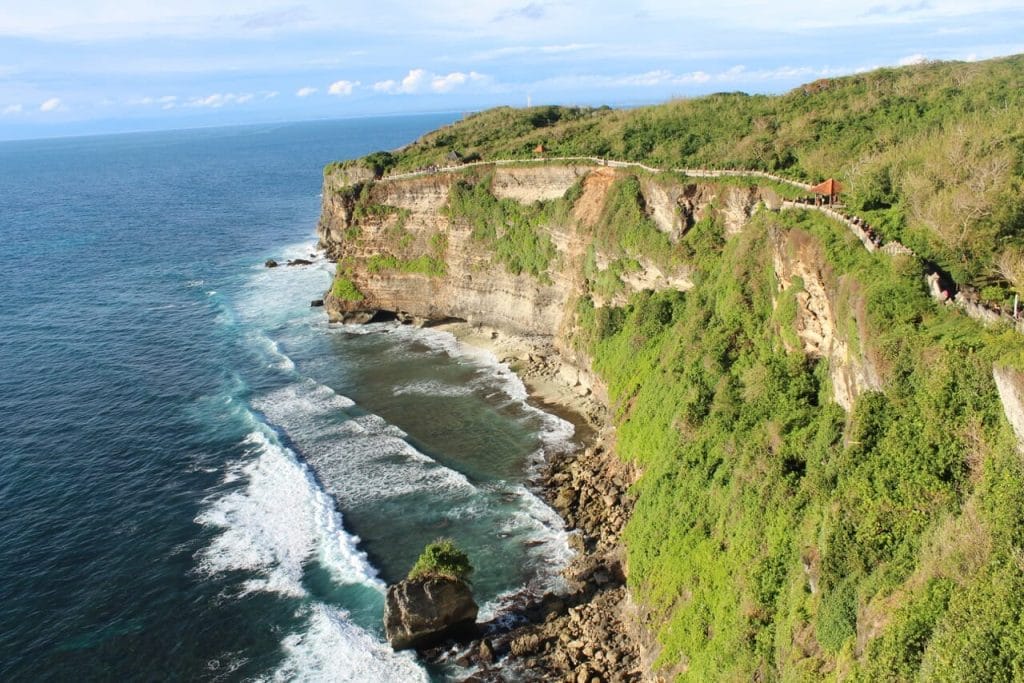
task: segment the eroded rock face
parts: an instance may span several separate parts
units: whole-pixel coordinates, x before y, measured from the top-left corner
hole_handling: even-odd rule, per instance
[[[855,398],[866,391],[881,389],[883,383],[880,373],[864,347],[865,330],[863,300],[859,292],[859,284],[845,277],[837,277],[828,265],[821,246],[809,233],[799,230],[775,234],[773,262],[781,293],[794,286],[797,306],[794,331],[802,344],[802,351],[811,356],[828,360],[834,400],[847,411],[851,411]]]
[[[387,593],[384,620],[385,632],[390,643],[395,650],[430,647],[450,638],[465,638],[475,636],[478,608],[469,585],[465,581],[441,577],[428,577],[411,580],[405,580],[389,587]]]
[[[572,312],[572,306],[581,290],[580,272],[608,191],[620,173],[606,167],[564,166],[478,168],[479,178],[493,172],[491,190],[495,196],[525,203],[562,196],[573,184],[586,176],[584,194],[569,221],[544,227],[558,252],[545,279],[540,280],[524,272],[515,276],[495,261],[494,252],[473,238],[473,226],[463,220],[451,220],[444,211],[452,184],[464,179],[462,175],[443,173],[356,186],[343,184],[347,177],[325,176],[322,214],[317,230],[328,257],[351,264],[349,276],[364,298],[354,302],[325,295],[325,306],[332,321],[363,322],[382,310],[427,321],[455,317],[477,325],[493,327],[523,335],[557,337]],[[689,269],[681,266],[670,273],[640,258],[640,268],[622,275],[624,288],[615,303],[623,303],[633,290],[670,288],[687,289],[692,286]],[[681,186],[660,189],[648,181],[650,197],[643,200],[655,221],[671,231],[670,239],[677,239],[683,232],[677,200],[688,188]],[[444,275],[365,268],[368,259],[381,253],[409,259],[424,254],[439,254],[445,265]],[[368,191],[373,204],[393,208],[389,216],[355,216],[355,196]],[[700,190],[696,199],[699,214],[714,195]],[[618,256],[599,251],[595,256],[603,269]]]
[[[993,370],[993,375],[1006,417],[1013,429],[1018,441],[1018,450],[1024,453],[1024,373],[1012,368],[997,365]]]

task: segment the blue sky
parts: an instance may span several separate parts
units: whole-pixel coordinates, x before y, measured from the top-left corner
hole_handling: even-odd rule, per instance
[[[0,139],[432,111],[468,111],[500,104],[552,103],[629,105],[720,91],[781,92],[815,78],[928,59],[979,59],[1024,52],[1024,4],[1019,0],[837,0],[753,2],[742,0],[665,1],[543,0],[444,0],[351,2],[344,0],[203,0],[77,0],[0,0]]]

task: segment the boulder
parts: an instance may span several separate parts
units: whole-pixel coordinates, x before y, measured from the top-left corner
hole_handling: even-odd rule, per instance
[[[292,259],[287,262],[287,266],[300,266],[311,265],[312,261],[305,259],[299,258],[295,258],[297,259]]]
[[[324,300],[322,299],[313,299],[310,303],[311,308],[312,307],[320,307],[324,306]]]
[[[278,266],[278,262],[273,259],[267,259],[265,262],[265,267],[269,268],[273,268]]]
[[[428,576],[399,582],[389,587],[387,593],[384,620],[385,632],[390,643],[395,650],[414,648],[420,649],[432,646],[451,638],[467,638],[475,635],[478,608],[469,585],[465,581],[446,577]]]

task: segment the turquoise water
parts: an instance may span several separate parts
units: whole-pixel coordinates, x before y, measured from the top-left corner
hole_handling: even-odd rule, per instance
[[[451,119],[444,116],[420,116],[10,143],[0,144],[0,335],[0,679],[413,681],[445,675],[426,671],[411,653],[391,653],[380,630],[384,584],[402,577],[426,542],[445,534],[467,548],[476,567],[474,590],[486,617],[500,613],[505,597],[524,588],[541,591],[554,586],[569,553],[560,521],[524,485],[544,452],[569,447],[572,426],[527,405],[521,383],[494,359],[460,347],[446,334],[377,324],[356,330],[332,325],[308,303],[328,287],[332,265],[315,256],[313,266],[264,269],[262,261],[313,256],[322,165],[332,160],[395,147]]]

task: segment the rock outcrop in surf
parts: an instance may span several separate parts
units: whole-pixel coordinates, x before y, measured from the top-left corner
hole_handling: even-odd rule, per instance
[[[385,633],[394,650],[414,648],[420,649],[432,646],[449,639],[472,638],[476,633],[476,620],[479,609],[473,597],[470,586],[465,580],[440,576],[427,576],[402,581],[388,588],[384,618]]]

